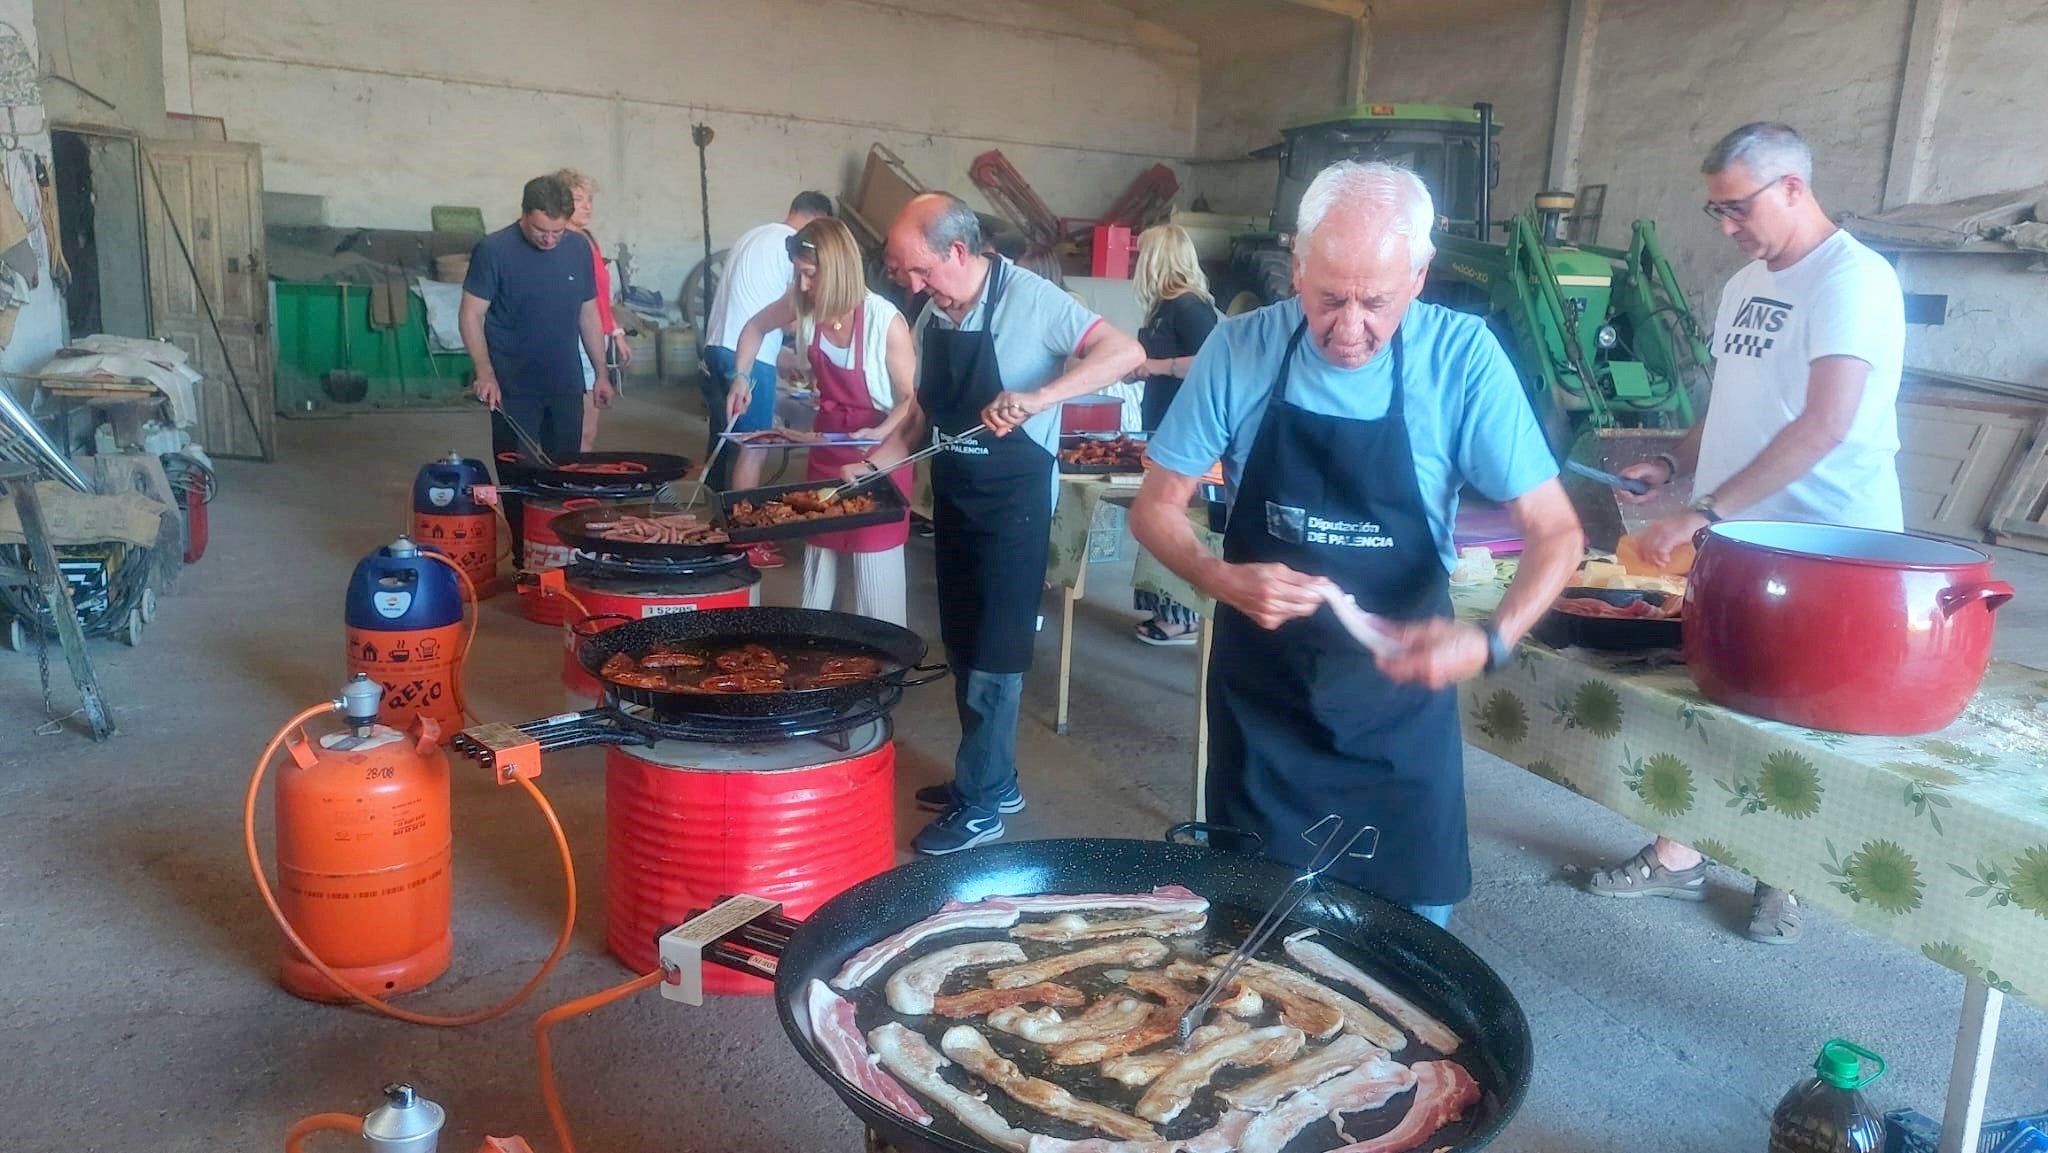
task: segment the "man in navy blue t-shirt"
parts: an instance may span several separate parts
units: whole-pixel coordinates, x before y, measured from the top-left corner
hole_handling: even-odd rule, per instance
[[[507,417],[537,441],[550,457],[560,460],[579,452],[584,391],[579,342],[593,364],[604,364],[603,335],[595,299],[593,257],[587,242],[568,228],[574,197],[568,184],[553,175],[534,178],[524,186],[520,220],[479,240],[472,253],[460,311],[462,338],[475,364],[474,394],[493,409],[493,454],[523,449]],[[613,390],[601,373],[594,389],[597,406],[608,406]]]

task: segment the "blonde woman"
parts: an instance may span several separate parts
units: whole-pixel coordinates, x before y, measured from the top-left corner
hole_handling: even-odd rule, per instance
[[[820,399],[815,432],[849,434],[855,440],[881,442],[915,414],[915,353],[909,327],[895,307],[865,286],[861,252],[846,225],[832,217],[819,217],[786,240],[795,275],[790,292],[748,320],[738,339],[735,363],[750,364],[767,334],[797,324]],[[908,529],[908,516],[888,524],[808,537],[804,560],[803,604],[805,608],[833,609],[842,568],[851,571],[853,612],[901,625],[906,623],[907,605],[903,551]],[[810,447],[806,475],[811,480],[835,479],[867,471],[867,447]],[[910,478],[907,469],[880,483],[895,483],[908,504]]]
[[[593,178],[577,170],[565,168],[554,174],[571,187],[574,209],[569,221],[570,228],[586,238],[593,255],[595,298],[607,347],[618,360],[621,368],[631,363],[631,350],[624,330],[615,319],[608,268],[598,242],[590,228],[596,184]],[[600,410],[595,398],[595,380],[604,367],[591,365],[588,354],[580,349],[585,379],[585,411],[580,448],[584,452],[593,451],[596,443]]]
[[[1152,227],[1141,234],[1134,274],[1134,290],[1146,318],[1138,336],[1146,357],[1134,376],[1143,381],[1142,428],[1148,432],[1157,430],[1188,372],[1194,358],[1217,323],[1217,314],[1190,235],[1180,226],[1170,224]],[[1200,621],[1197,613],[1161,594],[1138,589],[1133,595],[1136,608],[1152,615],[1135,627],[1136,640],[1151,645],[1170,646],[1193,645]]]

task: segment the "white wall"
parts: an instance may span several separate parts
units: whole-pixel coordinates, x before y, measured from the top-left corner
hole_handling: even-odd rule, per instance
[[[719,133],[710,151],[712,238],[721,248],[746,227],[782,215],[792,194],[808,186],[847,195],[874,140],[890,145],[926,183],[970,196],[966,167],[975,154],[999,146],[1058,214],[1100,212],[1150,163],[1187,155],[1193,148],[1198,77],[1194,49],[1120,13],[1085,22],[1003,0],[664,0],[597,0],[573,10],[530,3],[421,3],[411,0],[185,0],[195,112],[225,117],[231,138],[261,143],[269,190],[327,196],[331,224],[425,228],[432,204],[479,204],[494,227],[513,218],[522,182],[564,164],[586,170],[600,182],[596,229],[608,246],[633,245],[637,280],[672,297],[700,253],[698,169],[689,127],[701,119]]]
[[[18,316],[12,337],[0,352],[0,369],[23,371],[41,366],[65,340],[65,315],[63,303],[46,264],[39,269],[38,281]],[[0,0],[0,18],[20,33],[32,56],[38,49],[32,0]],[[24,129],[33,127],[35,131],[22,133],[18,146],[33,152],[49,162],[51,147],[42,109],[22,109],[16,111],[17,123]],[[32,390],[25,382],[6,382],[16,399],[26,404]]]

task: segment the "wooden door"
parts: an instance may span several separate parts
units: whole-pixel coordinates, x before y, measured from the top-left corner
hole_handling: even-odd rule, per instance
[[[143,179],[152,321],[156,335],[183,347],[204,379],[198,387],[199,421],[194,433],[207,451],[224,456],[273,459],[275,412],[270,308],[263,247],[261,153],[255,145],[221,142],[145,141]]]

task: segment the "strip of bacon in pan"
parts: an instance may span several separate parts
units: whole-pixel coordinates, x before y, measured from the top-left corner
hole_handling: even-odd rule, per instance
[[[822,982],[812,980],[806,987],[806,1002],[813,1039],[844,1078],[902,1115],[920,1124],[930,1124],[932,1117],[895,1079],[878,1069],[856,1025],[854,1004],[832,993]]]
[[[1011,929],[1011,936],[1023,939],[1064,943],[1143,934],[1158,936],[1176,936],[1199,932],[1206,926],[1206,913],[1158,913],[1129,918],[1090,918],[1079,913],[1067,912],[1058,914],[1048,920],[1022,923]]]
[[[1456,1051],[1462,1042],[1458,1034],[1426,1012],[1312,938],[1314,930],[1306,930],[1286,938],[1284,945],[1287,954],[1306,969],[1324,978],[1344,982],[1363,992],[1372,1004],[1385,1012],[1426,1046],[1447,1055]]]
[[[996,988],[1014,988],[1053,980],[1078,969],[1094,966],[1127,966],[1145,968],[1154,967],[1167,960],[1171,953],[1170,947],[1155,938],[1141,937],[1092,947],[1074,952],[1053,955],[1023,964],[994,969],[989,974],[991,985]]]
[[[981,1139],[1009,1153],[1025,1153],[1031,1134],[1013,1127],[986,1102],[950,1084],[939,1071],[951,1062],[928,1043],[922,1036],[898,1023],[889,1022],[871,1031],[867,1037],[882,1066],[909,1086],[931,1097]]]
[[[931,1013],[936,992],[957,969],[1023,962],[1025,955],[1023,950],[1011,942],[983,941],[956,945],[934,951],[898,969],[885,984],[885,996],[891,1008],[904,1015],[919,1016]]]
[[[1404,1153],[1421,1147],[1442,1127],[1462,1117],[1465,1111],[1480,1099],[1480,1090],[1470,1074],[1456,1061],[1421,1062],[1413,1067],[1416,1097],[1408,1112],[1394,1129],[1377,1137],[1344,1146],[1329,1153]]]
[[[1029,1011],[1014,1007],[997,1010],[989,1015],[988,1023],[991,1027],[1043,1046],[1055,1046],[1115,1036],[1139,1027],[1145,1023],[1155,1006],[1133,997],[1108,996],[1099,1000],[1081,1015],[1070,1020],[1064,1019],[1054,1008]]]
[[[1417,1084],[1417,1072],[1381,1056],[1325,1084],[1295,1093],[1250,1123],[1237,1153],[1279,1153],[1305,1128],[1326,1116],[1341,1125],[1343,1115],[1381,1108]],[[1411,1114],[1421,1107],[1420,1099],[1411,1106]],[[1429,1127],[1432,1133],[1440,1124]]]
[[[932,1015],[956,1019],[985,1016],[999,1009],[1030,1004],[1038,1004],[1060,1008],[1078,1007],[1086,1004],[1086,995],[1077,989],[1053,983],[1041,983],[1016,989],[970,989],[957,994],[936,997],[933,1004]]]
[[[1347,1073],[1376,1058],[1384,1058],[1387,1054],[1362,1038],[1347,1034],[1339,1037],[1323,1048],[1290,1064],[1223,1090],[1218,1096],[1231,1106],[1258,1112],[1269,1110],[1291,1094],[1308,1089]]]
[[[1227,1066],[1256,1067],[1289,1060],[1302,1049],[1306,1037],[1300,1030],[1282,1024],[1217,1039],[1186,1054],[1152,1083],[1133,1111],[1142,1118],[1163,1124],[1174,1120],[1217,1073]]]
[[[973,1075],[995,1086],[1017,1101],[1054,1118],[1091,1128],[1118,1138],[1139,1140],[1156,1138],[1157,1134],[1151,1125],[1118,1110],[1075,1097],[1065,1088],[1048,1081],[1026,1076],[1015,1063],[997,1054],[983,1035],[969,1026],[954,1026],[941,1037],[941,1051]]]

